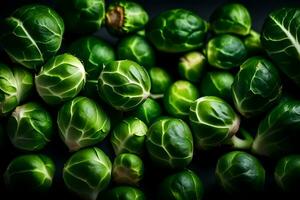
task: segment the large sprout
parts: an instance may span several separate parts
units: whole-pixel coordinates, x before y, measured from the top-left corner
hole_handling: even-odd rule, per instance
[[[275,67],[271,62],[264,58],[260,57],[251,57],[244,62],[240,67],[240,69],[236,76],[232,85],[232,95],[236,109],[245,117],[251,117],[256,116],[263,113],[276,103],[277,103],[281,96],[282,86],[280,78],[279,73]]]
[[[234,77],[231,72],[223,71],[210,71],[212,72],[207,72],[203,78],[200,84],[200,94],[204,96],[215,96],[230,102],[232,101],[231,89],[233,81],[234,81]]]
[[[2,63],[0,63],[0,117],[6,115],[10,112],[23,101],[26,99],[26,98],[30,93],[33,88],[33,75],[25,69],[18,67],[9,68],[8,66]]]
[[[186,167],[191,161],[193,157],[193,150],[194,150],[192,134],[189,127],[183,120],[172,118],[165,117],[153,123],[149,130],[147,134],[146,146],[151,159],[159,166],[164,168],[168,168],[179,169]]]
[[[204,190],[203,184],[199,178],[193,171],[185,169],[185,170],[179,172],[171,175],[165,178],[162,182],[159,187],[158,198],[158,200],[201,200],[203,196]]]
[[[298,192],[299,188],[300,174],[300,155],[288,155],[290,156],[286,156],[279,160],[276,166],[274,174],[274,177],[277,184],[281,189],[287,192]]]
[[[144,173],[144,167],[143,162],[140,157],[134,154],[127,153],[123,153],[116,156],[116,157],[113,164],[112,173],[113,180],[117,183],[121,184],[134,185],[139,185],[139,183],[143,177]]]
[[[64,23],[60,16],[52,9],[43,5],[26,5],[15,10],[10,17],[6,18],[2,26],[0,37],[0,42],[5,50],[12,60],[30,69],[36,69],[55,54],[60,48],[64,31]]]
[[[17,148],[23,150],[32,151],[36,151],[44,148],[46,144],[50,141],[54,131],[52,119],[48,111],[38,104],[33,102],[31,102],[17,107],[9,118],[7,125],[7,133],[9,137],[12,144]]]
[[[239,35],[248,35],[251,29],[252,23],[251,17],[249,12],[245,6],[241,4],[237,3],[229,3],[221,6],[216,9],[213,13],[210,18],[210,21],[211,29],[217,34],[231,33]]]
[[[144,194],[140,189],[128,186],[118,186],[104,193],[104,196],[99,196],[98,200],[106,199],[107,200],[145,200],[146,198]]]
[[[125,111],[131,110],[135,108],[144,102],[150,94],[151,84],[149,75],[145,69],[135,62],[127,60],[122,60],[118,61],[114,61],[107,64],[101,73],[98,82],[98,87],[100,95],[105,101],[113,107],[118,110]]]
[[[284,155],[295,152],[299,149],[299,145],[300,115],[300,101],[292,99],[285,99],[268,113],[259,124],[258,131],[253,143],[252,149],[254,153],[261,155],[268,156],[276,157]]]
[[[115,60],[116,58],[113,47],[108,43],[101,39],[94,36],[87,36],[89,37],[84,37],[77,40],[72,43],[71,44],[68,49],[68,52],[73,55],[80,59],[84,66],[86,73],[86,82],[85,86],[83,90],[84,95],[91,97],[97,96],[97,86],[98,78],[100,74],[103,69],[105,64]]]
[[[63,173],[63,178],[64,182],[69,189],[80,196],[84,199],[91,200],[96,200],[98,194],[106,188],[110,182],[112,165],[110,160],[104,152],[97,147],[81,150],[77,152],[71,156],[64,166]]]
[[[6,170],[4,174],[4,182],[11,190],[15,192],[35,193],[40,193],[47,192],[50,188],[52,184],[53,178],[55,171],[55,166],[53,162],[50,158],[46,156],[41,154],[37,155],[31,154],[33,155],[24,155],[17,157],[11,161]]]
[[[168,113],[174,117],[183,118],[187,117],[189,114],[189,109],[191,104],[198,98],[199,98],[199,93],[197,88],[191,83],[187,81],[179,80],[172,84],[167,90],[164,96],[164,105]]]
[[[239,193],[243,194],[247,193],[250,194],[256,192],[260,192],[264,189],[265,181],[265,172],[264,168],[259,161],[253,156],[245,152],[239,151],[234,151],[225,154],[220,158],[218,160],[215,173],[217,180],[220,185],[226,192],[231,193]]]
[[[123,38],[119,43],[117,49],[118,59],[122,59],[120,60],[126,59],[134,61],[146,68],[149,68],[154,66],[155,62],[155,54],[153,49],[145,38],[141,36],[137,35],[133,35]]]
[[[149,19],[148,13],[147,13],[141,5],[132,1],[120,0],[114,2],[109,5],[106,14],[106,26],[111,33],[119,35],[127,34],[135,32],[144,28],[144,27],[147,23]]]
[[[67,31],[75,33],[79,33],[83,34],[90,33],[97,31],[104,23],[105,17],[105,0],[56,0],[58,7],[57,7],[60,11],[64,20],[66,27]]]
[[[207,22],[206,22],[200,17],[195,13],[185,9],[173,9],[161,13],[149,22],[147,29],[146,34],[149,39],[158,50],[165,52],[183,52],[191,50],[202,47],[204,43],[204,41],[208,28]]]
[[[140,154],[143,152],[144,148],[144,143],[146,135],[148,129],[144,122],[135,117],[131,117],[121,121],[112,131],[110,140],[116,155],[123,153],[131,153]]]
[[[110,119],[103,110],[97,103],[90,99],[86,97],[77,97],[72,100],[66,103],[62,106],[58,113],[57,122],[59,130],[60,135],[64,143],[66,144],[70,151],[75,151],[81,148],[93,145],[103,140],[107,135],[110,130]]]
[[[42,67],[40,71],[35,77],[35,83],[36,89],[38,93],[45,102],[50,105],[55,105],[71,99],[75,97],[81,90],[84,86],[86,79],[86,73],[84,67],[79,59],[69,54],[63,54],[52,58]]]
[[[157,67],[153,67],[148,70],[148,71],[151,81],[151,96],[156,97],[154,98],[159,98],[163,97],[165,92],[172,83],[172,81],[171,77],[168,72],[163,69],[164,68]]]
[[[238,37],[231,35],[227,34],[223,34],[217,36],[208,41],[206,52],[207,54],[208,63],[212,66],[222,69],[227,69],[227,70],[235,67],[239,67],[244,61],[247,57],[247,51],[245,46],[243,42]]]

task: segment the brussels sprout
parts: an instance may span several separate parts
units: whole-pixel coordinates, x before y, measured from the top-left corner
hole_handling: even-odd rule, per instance
[[[253,30],[252,29],[248,35],[244,37],[243,41],[248,53],[251,54],[255,54],[262,53],[263,51],[262,44],[261,46],[260,34]]]
[[[212,66],[222,69],[230,69],[236,67],[237,67],[244,62],[244,61],[247,57],[247,51],[245,46],[241,40],[238,37],[226,34],[222,35],[220,35],[213,38],[208,42],[206,52],[207,50],[207,55],[208,63]]]
[[[164,69],[157,67],[153,67],[148,70],[151,81],[151,95],[158,98],[163,96],[165,92],[172,83],[171,77],[170,76]]]
[[[273,64],[265,58],[259,57],[251,57],[244,62],[241,66],[239,71],[236,76],[232,85],[232,95],[236,109],[245,117],[253,117],[265,112],[267,110],[277,102],[281,96],[282,86],[279,74],[277,70]]]
[[[158,199],[161,200],[201,200],[203,196],[204,190],[203,184],[199,178],[193,171],[189,170],[184,170],[175,174],[171,175],[164,179],[159,188]]]
[[[203,46],[208,27],[207,23],[195,13],[188,10],[182,9],[174,9],[163,12],[150,21],[149,25],[147,28],[146,35],[158,50],[165,52],[183,52],[199,48]]]
[[[140,190],[136,188],[127,186],[120,186],[112,189],[105,193],[104,196],[104,198],[102,198],[103,196],[99,196],[98,200],[106,199],[107,200],[145,200],[146,198],[143,192]]]
[[[211,29],[217,34],[227,33],[231,33],[239,35],[246,35],[250,33],[252,23],[250,14],[246,7],[241,4],[237,3],[228,3],[219,7],[215,10],[211,16],[210,21]]]
[[[16,148],[29,151],[34,151],[39,150],[45,147],[45,146],[50,140],[53,134],[53,124],[52,119],[50,115],[47,110],[42,107],[39,104],[32,102],[16,107],[16,108],[10,117],[8,121],[7,128],[7,133],[9,137],[11,142]]]
[[[142,121],[137,118],[130,117],[130,118],[122,120],[112,131],[110,140],[114,150],[115,154],[117,155],[121,153],[127,153],[125,152],[139,154],[143,153],[145,137],[148,130],[147,126]]]
[[[13,61],[18,63],[30,69],[36,69],[53,56],[54,56],[61,46],[62,38],[64,31],[64,23],[60,16],[55,11],[48,7],[43,5],[26,5],[15,10],[10,17],[6,18],[1,28],[0,41],[4,49]]]
[[[71,32],[76,33],[89,33],[97,31],[101,26],[104,22],[105,16],[105,0],[56,0],[56,1],[61,12],[65,23],[66,23],[66,29]]]
[[[299,190],[300,172],[300,155],[289,155],[279,160],[276,166],[274,176],[275,176],[275,180],[278,186],[283,190],[289,192],[296,192]]]
[[[52,160],[48,157],[44,155],[37,155],[31,154],[33,155],[23,155],[18,157],[11,161],[6,170],[4,174],[4,179],[5,183],[11,190],[15,192],[36,193],[41,193],[45,192],[50,189],[55,171],[55,166]]]
[[[158,166],[166,168],[176,168],[178,169],[186,167],[191,161],[193,156],[193,139],[192,134],[189,127],[183,120],[172,118],[164,117],[153,124],[149,129],[147,134],[146,145],[150,157]]]
[[[234,76],[230,73],[226,71],[214,71],[206,73],[200,84],[200,93],[204,96],[215,96],[225,100],[229,102],[232,100],[231,91],[231,87],[234,80]]]
[[[235,136],[239,129],[240,123],[240,119],[231,106],[223,100],[217,97],[211,96],[206,96],[198,99],[190,106],[190,111],[189,116],[190,122],[198,147],[204,149],[208,149],[226,144],[230,144],[235,148],[250,148],[252,143],[252,138],[244,131],[241,133],[245,136],[245,140],[241,140]]]
[[[89,97],[95,97],[97,94],[97,84],[100,73],[103,69],[105,64],[115,60],[116,57],[112,46],[106,42],[96,37],[92,36],[88,36],[77,40],[71,44],[68,50],[71,54],[75,56],[81,60],[84,66],[86,73],[86,82],[85,86],[83,90],[83,94]]]
[[[7,65],[0,63],[0,117],[4,115],[6,115],[11,111],[25,99],[30,93],[33,87],[33,77],[31,73],[24,69],[19,67],[9,68]]]
[[[181,57],[178,65],[179,73],[181,77],[189,81],[196,82],[198,82],[203,73],[206,63],[206,59],[204,55],[203,54],[199,52],[193,51],[194,52],[190,52]]]
[[[170,87],[169,87],[164,96],[164,105],[168,113],[173,116],[180,118],[183,118],[189,115],[189,109],[191,104],[199,97],[199,93],[197,89],[194,85],[187,81],[181,80],[174,82]]]
[[[118,110],[125,111],[131,110],[135,108],[144,102],[150,94],[151,84],[149,75],[145,69],[135,62],[127,60],[122,60],[118,61],[113,61],[107,64],[101,73],[98,82],[98,87],[100,95],[105,101],[113,107]]]
[[[50,59],[41,69],[38,75],[35,76],[35,81],[36,89],[38,93],[41,97],[47,104],[54,105],[67,101],[73,98],[80,92],[84,85],[86,80],[86,73],[84,68],[81,62],[75,57],[69,54],[62,54]]]
[[[267,18],[263,26],[261,34],[261,41],[262,45],[268,54],[279,68],[291,79],[300,87],[300,69],[299,65],[300,59],[300,47],[298,38],[300,34],[300,29],[298,28],[300,25],[300,9],[295,7],[293,8],[281,8],[270,13]]]
[[[159,103],[158,103],[154,100],[150,98],[147,98],[145,102],[137,107],[132,113],[132,115],[138,118],[148,125],[151,125],[155,119],[157,119],[160,115],[161,117],[161,108]]]
[[[119,154],[115,159],[113,164],[112,175],[113,179],[116,183],[132,185],[138,185],[140,180],[143,178],[144,171],[144,167],[143,162],[137,155],[128,153],[122,153],[124,154]]]
[[[122,60],[125,59],[131,60],[136,62],[142,66],[148,68],[153,67],[155,63],[155,56],[154,51],[148,42],[144,37],[136,35],[134,35],[123,38],[118,45],[117,51],[118,57],[118,58]]]
[[[108,134],[110,130],[110,120],[106,114],[99,105],[98,105],[92,100],[88,98],[84,97],[77,97],[72,100],[66,103],[62,106],[58,113],[57,122],[59,130],[60,135],[64,143],[66,144],[70,151],[75,151],[81,148],[93,145],[103,140]]]
[[[147,23],[149,19],[148,13],[138,4],[132,1],[120,0],[117,1],[112,3],[111,3],[108,8],[106,14],[106,26],[111,33],[120,35],[135,32],[144,28],[144,27]]]
[[[261,155],[276,157],[293,152],[297,149],[299,149],[299,144],[300,136],[299,138],[300,122],[300,101],[296,100],[288,99],[281,103],[271,110],[259,124],[258,131],[253,143],[252,149],[254,153]]]
[[[98,148],[94,147],[95,148],[90,148],[81,150],[72,155],[66,163],[63,170],[63,178],[66,185],[70,190],[76,193],[83,198],[89,200],[95,200],[100,192],[106,188],[110,182],[112,165],[110,160],[104,152]]]

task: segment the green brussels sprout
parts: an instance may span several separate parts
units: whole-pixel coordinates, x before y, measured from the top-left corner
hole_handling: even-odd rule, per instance
[[[158,195],[158,199],[161,200],[201,200],[203,196],[204,190],[203,184],[199,178],[193,171],[184,169],[186,170],[182,171],[169,176],[163,180],[163,181],[160,185]]]
[[[107,156],[103,151],[95,147],[81,150],[72,155],[69,159],[64,166],[63,173],[63,179],[66,186],[72,191],[76,193],[83,198],[89,200],[96,200],[98,194],[106,188],[110,182],[112,166],[111,162]]]
[[[172,83],[172,80],[170,76],[164,69],[157,67],[153,67],[148,70],[148,71],[151,81],[151,97],[152,95],[157,98],[163,97],[163,96],[165,92],[169,87]]]
[[[120,187],[116,187],[108,191],[104,194],[104,199],[103,196],[99,196],[98,200],[106,199],[107,200],[145,200],[146,198],[143,192],[140,190],[136,188],[128,186],[118,186]]]
[[[205,37],[208,30],[208,25],[206,21],[205,21],[195,13],[188,10],[182,9],[173,9],[164,12],[160,14],[150,21],[149,25],[147,26],[146,35],[156,48],[161,51],[166,52],[184,52],[199,48],[201,48],[204,44]]]
[[[244,61],[247,57],[247,51],[245,46],[243,42],[238,37],[226,34],[222,35],[219,35],[213,38],[208,42],[206,51],[207,55],[208,63],[212,66],[221,69],[227,69],[227,70],[235,67],[239,67]]]
[[[145,69],[135,62],[127,60],[121,60],[119,61],[113,61],[107,64],[102,71],[98,80],[98,86],[100,97],[113,107],[118,110],[124,111],[128,111],[133,109],[144,102],[150,94],[151,84],[150,77]]]
[[[117,1],[112,3],[111,3],[108,8],[106,14],[106,26],[111,33],[119,35],[127,34],[135,32],[144,28],[144,27],[147,23],[149,19],[148,13],[146,12],[142,6],[132,1],[120,0]]]
[[[282,87],[281,81],[279,73],[275,67],[271,62],[264,58],[260,57],[251,57],[244,62],[240,67],[240,69],[236,76],[232,85],[232,96],[236,108],[243,116],[248,117],[253,117],[263,113],[276,103],[279,99],[281,95]]]
[[[215,96],[225,100],[229,102],[232,100],[231,91],[231,87],[234,80],[234,76],[230,73],[226,71],[213,71],[206,73],[202,80],[200,84],[200,94],[204,96]]]
[[[108,134],[111,126],[109,118],[100,106],[98,105],[92,100],[86,97],[77,97],[72,100],[64,104],[61,108],[58,113],[57,122],[59,130],[60,135],[64,143],[66,144],[70,151],[76,151],[81,148],[89,146],[94,145],[103,140]]]
[[[223,100],[217,97],[211,96],[205,96],[198,99],[190,106],[190,110],[189,117],[191,127],[193,131],[197,147],[204,149],[209,149],[220,146],[226,144],[232,145],[235,148],[250,148],[252,143],[252,138],[246,134],[244,130],[242,134],[245,135],[245,140],[242,140],[235,136],[239,129],[240,123],[240,119],[231,106]]]
[[[228,3],[219,7],[215,10],[211,16],[210,21],[211,29],[217,34],[230,33],[240,35],[248,35],[251,29],[252,22],[250,14],[246,7],[241,4],[237,3]]]
[[[260,34],[253,30],[251,30],[250,33],[243,38],[243,41],[248,53],[251,54],[258,54],[263,52],[263,49],[261,43]]]
[[[148,129],[144,122],[138,119],[138,118],[131,117],[121,121],[112,131],[110,140],[114,150],[115,154],[118,155],[122,153],[131,153],[140,154],[143,152],[145,139]]]
[[[288,154],[293,152],[299,149],[299,144],[300,136],[299,138],[300,122],[300,101],[291,99],[287,99],[279,104],[268,113],[260,123],[259,125],[257,134],[253,142],[252,149],[254,153],[261,155],[267,156],[276,157]]]
[[[50,158],[46,156],[41,154],[37,155],[31,154],[33,155],[24,155],[17,157],[11,161],[6,170],[4,174],[4,181],[8,188],[15,192],[36,193],[41,193],[45,192],[49,190],[52,184],[53,178],[55,171],[55,166],[53,162]]]
[[[218,159],[215,173],[217,180],[220,185],[226,192],[231,193],[248,193],[259,192],[264,189],[265,179],[265,172],[264,168],[259,161],[253,156],[245,152],[239,151],[235,151],[224,154],[221,158]]]
[[[140,181],[143,177],[144,171],[144,167],[143,162],[140,157],[134,154],[127,153],[123,153],[116,156],[116,157],[113,164],[112,173],[113,180],[117,183],[122,184],[134,185],[138,185]]]
[[[10,68],[6,65],[2,63],[0,63],[0,117],[6,115],[18,106],[21,102],[25,100],[30,93],[33,88],[33,75],[26,70],[22,68],[18,67]]]
[[[105,41],[93,36],[87,36],[89,37],[84,37],[73,42],[68,49],[68,52],[73,55],[80,59],[84,66],[86,73],[86,82],[85,86],[83,90],[83,94],[89,97],[95,97],[97,94],[97,86],[98,78],[100,74],[103,69],[105,64],[115,60],[116,58],[113,47]]]
[[[268,54],[277,66],[292,80],[300,87],[300,66],[299,68],[300,54],[299,39],[300,29],[298,28],[300,25],[300,9],[296,7],[292,8],[293,7],[287,8],[284,7],[271,12],[268,16],[264,23],[261,34],[261,42],[263,47]]]
[[[203,73],[206,63],[206,59],[204,55],[203,54],[199,52],[194,51],[186,54],[181,57],[178,66],[178,68],[180,76],[185,79],[192,82],[198,82],[200,79]]]
[[[295,192],[299,191],[300,171],[300,155],[289,155],[279,160],[276,166],[274,174],[275,180],[278,186],[283,190],[289,192]]]
[[[166,109],[169,114],[175,117],[182,118],[187,117],[189,114],[189,109],[191,104],[198,98],[199,98],[199,93],[196,87],[191,83],[187,81],[181,80],[174,82],[170,87],[169,87],[164,96],[164,105]]]
[[[1,27],[0,42],[6,52],[12,60],[30,69],[36,69],[53,56],[54,56],[61,46],[62,38],[64,31],[64,23],[60,16],[55,11],[48,7],[43,5],[26,5],[15,10],[11,15],[11,16],[5,19]]]
[[[155,162],[158,166],[166,168],[179,169],[186,167],[191,161],[193,156],[193,139],[192,134],[189,127],[183,120],[179,119],[165,117],[152,124],[147,133],[146,146],[151,159]]]
[[[96,31],[104,24],[105,16],[105,0],[56,0],[56,2],[64,20],[66,27],[67,31],[75,33],[91,33]]]
[[[149,68],[154,66],[155,62],[155,55],[154,51],[148,42],[144,37],[136,35],[134,35],[123,38],[118,45],[117,51],[118,57],[118,58],[122,60],[125,59],[131,60],[136,62],[142,66],[146,68]]]
[[[145,102],[137,107],[131,114],[136,117],[138,118],[148,125],[151,125],[154,121],[156,119],[160,116],[161,116],[162,111],[161,110],[160,104],[156,101],[150,98],[147,98]]]
[[[86,79],[86,73],[84,68],[82,64],[79,59],[69,54],[63,54],[52,58],[42,67],[39,73],[35,77],[35,83],[36,89],[38,93],[45,102],[50,105],[56,105],[66,101],[70,100],[76,96],[81,90],[84,86]]]
[[[46,144],[50,141],[54,131],[53,128],[53,124],[52,119],[49,113],[43,107],[36,103],[31,102],[17,107],[9,118],[7,126],[7,133],[9,137],[12,144],[17,148],[22,150],[33,151],[39,150],[45,147]]]

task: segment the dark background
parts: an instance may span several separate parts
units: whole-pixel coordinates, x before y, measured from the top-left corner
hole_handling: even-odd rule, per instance
[[[193,162],[189,168],[193,169],[200,177],[204,184],[205,189],[204,200],[208,200],[220,198],[225,199],[240,199],[261,198],[284,199],[300,199],[283,193],[278,189],[273,180],[273,174],[274,166],[276,161],[265,158],[259,158],[266,169],[266,187],[264,192],[260,194],[244,195],[237,195],[231,196],[223,193],[215,183],[214,174],[214,170],[218,157],[224,153],[224,148],[209,152],[203,152],[195,151]],[[42,199],[64,198],[76,200],[77,197],[66,189],[63,183],[62,176],[62,172],[63,164],[71,155],[66,148],[57,135],[53,140],[42,152],[50,157],[55,161],[56,167],[56,174],[54,178],[53,186],[47,195],[42,197],[36,196],[30,196],[31,199],[44,198]],[[223,0],[159,0],[150,0],[146,1],[135,1],[141,3],[148,12],[151,17],[165,10],[173,8],[184,8],[192,10],[196,12],[202,17],[207,20],[214,9],[218,6],[226,2],[232,2]],[[253,23],[253,27],[256,31],[260,31],[265,18],[271,10],[285,6],[300,6],[300,0],[250,0],[248,1],[245,0],[241,1],[233,1],[242,3],[248,8],[252,16]],[[151,200],[155,199],[155,192],[158,184],[163,177],[173,172],[155,168],[146,157],[144,160],[146,168],[145,171],[145,177],[140,187],[145,191],[147,198]],[[53,1],[49,0],[1,0],[0,7],[0,17],[3,18],[7,16],[18,7],[25,4],[37,2],[49,5],[55,7]],[[8,144],[5,149],[0,151],[0,172],[1,176],[9,162],[16,156],[24,153],[16,150],[6,141]],[[171,70],[176,70],[176,66],[178,59],[177,55],[163,55],[158,56],[158,65],[166,67]],[[8,193],[4,186],[1,178],[0,185],[0,199],[18,199],[21,197],[17,194]],[[117,42],[117,38],[111,37],[107,32],[105,28],[101,28],[96,34],[108,41],[114,44]],[[99,146],[110,155],[113,155],[113,151],[106,140]],[[7,57],[0,48],[0,55],[1,61],[9,62]],[[75,37],[69,35],[64,38],[64,44],[72,41]],[[256,122],[252,128],[256,131]],[[250,121],[248,126],[253,126]],[[107,4],[112,1],[106,1]],[[9,195],[10,197],[5,196],[3,195]],[[55,118],[55,112],[53,114]],[[4,123],[3,119],[0,119]]]

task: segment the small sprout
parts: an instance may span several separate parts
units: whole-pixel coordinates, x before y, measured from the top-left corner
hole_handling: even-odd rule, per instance
[[[140,180],[143,178],[144,171],[144,167],[143,162],[137,155],[128,153],[118,154],[114,161],[113,165],[112,174],[113,180],[117,183],[122,184],[135,185],[139,185]]]
[[[145,69],[135,62],[127,60],[121,60],[119,61],[115,61],[108,63],[102,71],[98,80],[98,85],[99,93],[100,97],[117,110],[126,111],[132,110],[141,104],[147,99],[150,94],[151,84],[149,75]]]
[[[243,41],[248,53],[252,55],[257,54],[262,54],[264,50],[261,44],[260,35],[259,33],[253,30],[251,30],[250,33],[243,38]]]
[[[70,101],[65,103],[59,111],[57,121],[58,126],[60,135],[63,141],[68,147],[70,151],[76,151],[81,148],[89,146],[94,145],[103,140],[108,134],[110,130],[110,120],[106,114],[101,107],[92,100],[88,98],[84,97],[77,97]]]
[[[148,71],[151,81],[151,98],[153,95],[153,98],[162,98],[165,92],[172,83],[172,80],[168,72],[163,69],[164,68],[157,67],[153,67],[148,70]]]
[[[130,118],[122,120],[112,131],[110,140],[114,150],[115,154],[118,155],[122,153],[132,153],[139,154],[143,153],[144,147],[144,143],[146,135],[148,129],[144,122],[143,122],[137,118],[130,117]]]
[[[164,168],[179,169],[185,168],[192,160],[193,156],[193,151],[194,147],[192,134],[189,127],[183,120],[172,118],[164,117],[151,125],[147,134],[146,146],[151,159],[159,166]]]
[[[9,137],[12,144],[17,148],[23,150],[32,151],[42,150],[51,139],[54,131],[52,119],[48,111],[38,104],[33,102],[31,102],[17,107],[9,118],[7,126],[7,133]]]
[[[86,79],[86,73],[84,67],[79,59],[69,54],[63,54],[52,58],[42,67],[39,73],[35,77],[35,81],[36,89],[38,93],[45,102],[50,105],[56,105],[66,101],[70,100],[76,96],[81,90],[84,86]]]
[[[236,194],[238,193],[245,194],[251,194],[256,192],[260,192],[264,189],[265,179],[265,171],[263,167],[259,161],[253,156],[247,153],[240,151],[234,151],[226,154],[219,158],[217,164],[215,174],[218,182],[223,189],[228,193]]]
[[[136,188],[128,186],[119,186],[109,190],[105,193],[104,194],[104,198],[101,197],[103,196],[99,196],[98,200],[106,199],[107,200],[145,200],[146,198],[143,192],[140,190]]]
[[[64,166],[63,173],[63,179],[65,184],[69,189],[77,194],[84,199],[91,200],[96,200],[99,193],[105,189],[110,183],[112,166],[111,162],[107,156],[103,151],[95,147],[81,150],[72,155],[69,159]]]

